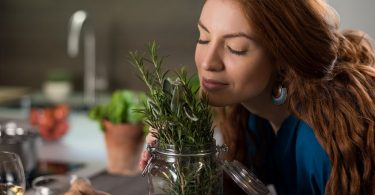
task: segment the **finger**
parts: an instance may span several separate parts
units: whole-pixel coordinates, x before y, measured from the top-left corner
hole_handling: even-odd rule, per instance
[[[147,161],[150,157],[150,155],[149,151],[145,150],[144,152],[143,150],[142,156],[142,160],[143,160]]]
[[[156,141],[156,138],[151,134],[153,133],[148,133],[148,135],[146,137],[146,143],[152,145],[154,145]]]
[[[144,170],[146,166],[146,162],[144,161],[140,161],[139,164],[139,168],[142,172]]]
[[[157,132],[157,129],[150,127],[149,128],[149,132],[153,132],[151,133]]]
[[[141,158],[139,162],[139,167],[142,171],[144,169],[147,163],[149,158],[150,158],[150,155],[148,151],[146,150],[142,152]]]
[[[67,191],[69,192],[65,192],[64,195],[81,195],[81,193],[77,191]]]
[[[85,194],[94,194],[94,190],[92,186],[89,183],[82,179],[78,179],[76,180],[71,184],[71,188],[70,190],[72,191],[76,191],[81,192]]]
[[[109,195],[111,194],[101,191],[96,191],[96,195]]]

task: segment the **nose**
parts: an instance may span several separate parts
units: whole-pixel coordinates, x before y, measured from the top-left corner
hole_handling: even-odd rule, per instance
[[[222,57],[220,49],[220,46],[217,44],[208,44],[205,49],[206,49],[206,51],[204,55],[202,57],[201,65],[203,69],[204,69],[207,71],[213,71],[215,72],[224,70],[225,67],[223,61],[222,62]]]

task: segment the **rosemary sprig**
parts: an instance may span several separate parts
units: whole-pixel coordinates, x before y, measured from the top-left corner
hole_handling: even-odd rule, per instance
[[[162,149],[166,149],[172,144],[176,153],[184,153],[187,149],[193,153],[206,146],[214,143],[212,121],[212,116],[207,97],[205,94],[199,96],[199,88],[194,85],[193,76],[189,77],[187,71],[183,68],[178,71],[174,71],[173,78],[168,77],[169,70],[163,72],[162,67],[164,61],[164,57],[159,57],[157,52],[158,46],[154,41],[148,45],[148,50],[147,57],[137,52],[131,52],[130,57],[131,63],[138,69],[138,77],[145,83],[149,90],[147,101],[144,102],[144,108],[137,110],[144,115],[145,121],[148,125],[157,130],[154,134],[158,141],[158,147]],[[219,169],[214,156],[208,155],[209,156],[189,157],[175,157],[175,161],[163,165],[168,171],[164,172],[160,172],[161,177],[165,180],[167,184],[163,190],[166,194],[175,195],[188,195],[195,194],[199,195],[220,194],[220,185],[221,177]],[[164,157],[160,157],[160,161]]]
[[[159,131],[153,133],[158,141],[159,147],[165,147],[168,145],[174,145],[178,151],[185,145],[203,145],[214,142],[213,136],[212,117],[211,111],[208,103],[208,99],[206,95],[199,96],[198,90],[193,90],[192,79],[194,77],[189,77],[187,72],[184,68],[174,72],[174,79],[168,77],[169,70],[163,72],[162,67],[164,61],[164,57],[159,57],[157,51],[159,47],[155,42],[148,44],[148,57],[137,52],[130,52],[130,59],[132,64],[137,68],[139,78],[145,83],[149,90],[148,99],[144,104],[144,108],[137,111],[144,114],[146,124]],[[151,69],[147,68],[147,65],[151,65]]]

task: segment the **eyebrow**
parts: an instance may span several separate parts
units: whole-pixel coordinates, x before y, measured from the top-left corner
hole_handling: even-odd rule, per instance
[[[255,39],[245,33],[240,32],[238,33],[228,34],[224,35],[224,38],[233,38],[240,37],[244,37],[250,40],[254,40]]]
[[[199,20],[198,22],[198,26],[199,26],[207,32],[210,33],[207,27]]]
[[[247,34],[242,32],[237,32],[239,33],[233,33],[224,35],[224,38],[229,38],[244,37],[250,40],[254,40],[254,38]],[[198,22],[198,26],[199,26],[204,30],[209,33],[210,33],[207,27],[199,20]]]

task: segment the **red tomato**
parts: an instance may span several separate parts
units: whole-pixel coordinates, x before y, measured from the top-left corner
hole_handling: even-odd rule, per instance
[[[62,121],[60,122],[56,125],[54,130],[54,134],[59,138],[66,133],[69,127],[68,122],[66,121]]]
[[[40,114],[38,109],[34,108],[32,108],[29,114],[29,121],[31,125],[33,125],[37,126],[39,122],[39,116]]]
[[[34,122],[39,129],[40,135],[46,140],[52,141],[61,138],[68,131],[69,125],[67,121],[68,114],[69,112],[69,108],[65,105],[60,105],[53,108],[46,108],[42,110],[38,109],[32,109],[29,120]]]
[[[54,115],[55,119],[59,121],[60,120],[62,120],[68,117],[69,109],[66,105],[62,104],[63,105],[59,105],[54,108]]]
[[[43,139],[48,140],[52,140],[51,129],[50,129],[43,127],[39,127],[39,131],[41,136],[42,136]]]
[[[39,126],[42,127],[49,129],[53,128],[55,121],[55,120],[53,116],[52,110],[49,109],[45,109],[41,114],[39,117]]]

